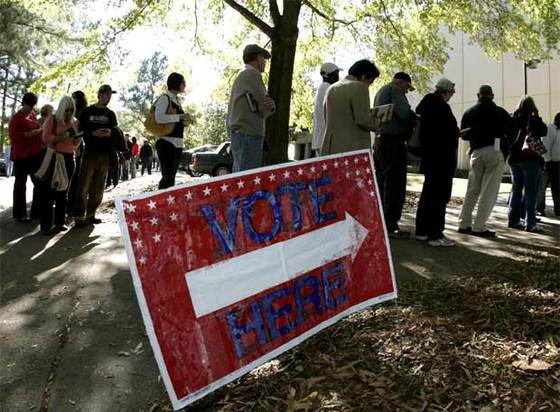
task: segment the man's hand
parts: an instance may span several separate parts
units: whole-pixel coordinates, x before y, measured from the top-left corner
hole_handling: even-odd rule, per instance
[[[98,129],[92,132],[92,134],[93,136],[98,137],[110,137],[111,135],[111,130],[109,129]]]
[[[269,96],[265,96],[261,102],[261,105],[264,110],[265,111],[269,112],[273,112],[275,109],[276,108],[274,100],[270,97]]]

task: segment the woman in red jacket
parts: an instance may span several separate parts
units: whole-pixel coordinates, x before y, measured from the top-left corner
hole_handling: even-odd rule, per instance
[[[27,216],[26,189],[26,184],[29,175],[34,185],[31,209],[31,218],[39,218],[41,205],[40,202],[39,186],[34,174],[39,167],[43,156],[42,129],[33,109],[36,104],[38,99],[36,95],[32,93],[25,93],[22,100],[23,105],[21,109],[13,115],[9,122],[8,131],[10,141],[12,146],[11,155],[11,159],[14,164],[14,171],[15,179],[13,193],[13,217],[18,221],[24,223],[29,223],[31,219]]]

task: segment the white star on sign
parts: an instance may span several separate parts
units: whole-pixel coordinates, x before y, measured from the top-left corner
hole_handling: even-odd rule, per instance
[[[134,231],[138,231],[139,230],[139,226],[138,222],[134,221],[131,224],[131,226]]]
[[[357,184],[359,188],[363,188],[364,186],[364,184],[362,180],[360,178],[357,182]]]
[[[212,190],[208,187],[205,187],[204,191],[203,189],[203,192],[205,196],[209,196],[210,195]]]
[[[336,160],[334,163],[335,168],[338,168],[339,164],[338,160],[337,162]]]
[[[240,179],[237,183],[238,188],[244,188],[245,182],[241,180]]]
[[[275,174],[272,174],[268,176],[269,181],[271,181],[271,182],[275,180],[276,178]]]
[[[141,248],[142,246],[142,240],[140,239],[138,239],[134,242],[137,248]]]
[[[170,216],[170,218],[172,221],[176,221],[178,217],[178,216],[174,211]]]
[[[369,159],[368,156],[364,156],[363,159],[366,163]]]
[[[154,239],[155,243],[159,243],[161,240],[161,234],[160,236],[157,232],[153,237],[153,241]]]
[[[254,180],[255,185],[256,184],[260,184],[261,180],[259,176],[256,176]]]
[[[310,169],[311,172],[314,173],[316,172],[316,169],[313,165]]]
[[[354,162],[356,165],[359,161],[359,160],[356,156],[356,158],[354,158]]]
[[[141,265],[145,265],[146,262],[146,258],[143,256],[142,255],[139,259],[140,266]]]
[[[344,164],[346,166],[348,166],[349,163],[347,159],[345,159]]]
[[[348,172],[345,173],[346,178],[348,178],[348,180],[351,176],[352,175]]]
[[[325,172],[328,168],[328,167],[326,163],[325,163],[323,165],[322,163],[322,168]]]
[[[368,184],[372,185],[373,184],[373,180],[371,179],[369,179],[368,182]]]
[[[374,191],[370,191],[369,193],[371,197],[374,197],[375,195]]]
[[[193,195],[192,194],[189,190],[184,196],[187,200],[192,200]]]
[[[303,171],[300,167],[297,171],[297,174],[301,176],[302,174],[303,176]]]
[[[136,211],[136,205],[130,204],[131,203],[126,203],[125,206],[128,212],[132,213]]]
[[[151,211],[152,210],[156,208],[156,204],[152,199],[148,204],[148,205]]]
[[[290,175],[290,173],[287,169],[283,174],[283,177],[286,179],[288,179]]]
[[[221,187],[222,192],[227,192],[227,191],[229,187],[225,182]]]
[[[152,226],[154,226],[158,224],[158,218],[154,217],[151,220],[150,218],[150,222]]]
[[[361,173],[359,169],[358,169],[355,171],[356,175],[360,175]]]
[[[170,205],[174,203],[175,201],[175,197],[170,195],[166,200],[167,200],[168,204],[170,204]]]

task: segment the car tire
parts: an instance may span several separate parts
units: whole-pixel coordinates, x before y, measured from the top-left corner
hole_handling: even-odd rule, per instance
[[[216,176],[221,176],[226,175],[231,173],[231,171],[228,167],[224,166],[219,166],[215,168],[214,171],[213,175]]]

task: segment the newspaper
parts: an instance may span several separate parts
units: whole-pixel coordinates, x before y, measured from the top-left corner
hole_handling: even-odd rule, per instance
[[[388,121],[392,118],[393,110],[393,104],[385,104],[387,105],[376,106],[370,109],[370,123],[374,131],[378,129],[382,124]]]

